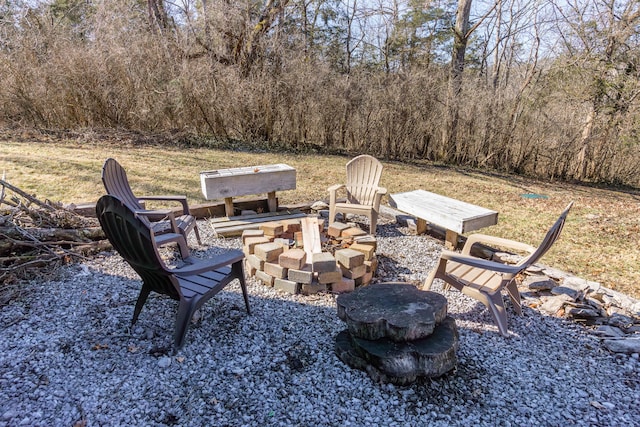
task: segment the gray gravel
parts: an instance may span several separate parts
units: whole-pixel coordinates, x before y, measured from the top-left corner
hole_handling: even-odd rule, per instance
[[[175,302],[159,295],[150,298],[134,328],[129,325],[140,284],[134,272],[116,255],[107,253],[81,265],[68,266],[57,280],[25,283],[25,295],[0,311],[0,426],[69,426],[77,425],[194,426],[412,426],[435,425],[545,426],[568,425],[593,426],[640,425],[640,380],[638,355],[611,355],[583,327],[524,308],[525,316],[517,317],[509,307],[511,338],[500,337],[484,306],[454,291],[443,293],[449,299],[449,312],[456,320],[460,332],[459,367],[450,374],[404,387],[373,383],[365,373],[344,365],[334,354],[334,337],[346,327],[336,316],[335,295],[296,296],[281,293],[248,280],[253,316],[246,315],[239,286],[233,284],[204,306],[188,334],[186,346],[176,355],[171,354],[171,339],[177,307]],[[380,280],[422,281],[436,260],[441,244],[430,237],[409,235],[406,229],[382,223],[379,227]],[[201,256],[240,247],[239,239],[213,239],[205,222],[200,226],[211,246],[201,248]]]

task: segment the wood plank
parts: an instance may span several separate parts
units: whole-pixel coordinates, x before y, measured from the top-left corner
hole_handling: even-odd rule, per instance
[[[233,225],[230,223],[235,223],[235,225],[246,223],[256,220],[272,221],[276,218],[283,216],[299,214],[305,214],[302,212],[293,212],[281,211],[279,212],[270,212],[255,214],[233,216],[231,217],[224,217],[212,218],[208,222],[215,224],[222,223],[226,223],[229,225]]]
[[[422,219],[428,222],[459,233],[464,233],[470,231],[497,224],[498,212],[468,203],[422,190],[417,190],[408,192],[389,195],[391,206]]]
[[[312,260],[312,254],[321,252],[321,243],[319,230],[318,223],[318,219],[315,217],[308,217],[301,220],[301,225],[303,237],[303,247],[307,255],[307,259]]]
[[[254,218],[244,221],[224,221],[213,223],[211,225],[216,233],[221,236],[228,236],[228,237],[241,235],[244,230],[251,229],[259,229],[262,224],[270,222],[278,222],[282,220],[300,218],[306,217],[306,214],[302,212],[297,213],[274,215],[267,216],[262,218]]]

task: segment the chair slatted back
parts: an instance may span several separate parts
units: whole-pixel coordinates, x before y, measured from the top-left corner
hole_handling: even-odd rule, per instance
[[[115,196],[133,210],[141,210],[143,207],[135,196],[129,184],[126,172],[122,166],[113,158],[108,158],[105,162],[102,169],[102,180],[108,194]]]
[[[157,250],[153,235],[147,223],[143,222],[127,205],[116,197],[111,195],[105,195],[100,198],[96,205],[96,213],[102,228],[113,247],[138,274],[146,285],[156,292],[167,295],[174,299],[179,299],[180,295],[176,280],[166,268]]]
[[[558,219],[548,231],[539,247],[530,255],[522,260],[518,265],[523,266],[523,269],[527,268],[538,261],[553,245],[559,237],[565,224],[566,218],[574,202],[570,202]]]
[[[379,182],[382,174],[383,166],[376,158],[368,155],[360,155],[348,162],[346,166],[347,177],[346,182],[347,197],[349,202],[364,205],[373,205]]]

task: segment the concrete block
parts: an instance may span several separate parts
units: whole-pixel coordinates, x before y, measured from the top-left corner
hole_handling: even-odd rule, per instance
[[[300,291],[300,284],[294,281],[278,278],[274,278],[274,288],[287,293],[294,294],[298,294]]]
[[[252,230],[244,230],[242,233],[242,241],[244,246],[246,238],[253,237],[263,237],[265,233],[261,230],[250,229]]]
[[[287,220],[282,220],[281,222],[283,226],[284,232],[291,233],[295,233],[301,231],[301,227],[300,220],[298,219],[289,219]]]
[[[347,248],[349,249],[341,249],[335,252],[335,258],[337,262],[340,266],[348,269],[352,269],[363,265],[365,260],[365,255],[361,252],[353,249]]]
[[[375,247],[371,245],[362,244],[358,243],[353,243],[350,247],[350,249],[358,251],[364,254],[364,260],[366,261],[370,261],[374,256],[375,258]]]
[[[367,236],[360,236],[354,237],[354,243],[371,246],[374,248],[374,252],[377,248],[377,242],[376,238],[370,235],[365,235]]]
[[[266,236],[279,236],[283,231],[283,225],[279,222],[267,222],[269,223],[264,223],[260,225],[260,230],[262,230]]]
[[[244,242],[243,250],[246,255],[253,254],[256,245],[259,244],[268,243],[271,241],[267,237],[261,236],[257,236],[255,237],[251,237],[243,238],[243,244]]]
[[[252,254],[245,256],[246,261],[250,266],[252,268],[256,270],[260,270],[260,271],[264,270],[264,265],[265,261],[260,259],[256,255]]]
[[[305,265],[306,261],[306,252],[302,249],[295,248],[285,252],[279,255],[278,261],[281,266],[285,268],[294,269],[301,269]]]
[[[355,280],[344,277],[342,277],[340,281],[331,284],[331,289],[333,293],[340,293],[351,292],[355,290]]]
[[[280,264],[276,263],[265,263],[264,266],[264,272],[276,278],[286,279],[288,273],[288,269],[281,266]]]
[[[306,264],[300,269],[288,269],[288,280],[303,284],[311,284],[313,281],[314,275],[312,271],[312,268],[310,264]]]
[[[373,276],[373,273],[369,272],[367,272],[362,276],[355,279],[355,285],[358,286],[366,286],[370,284],[372,280]]]
[[[313,271],[318,273],[335,271],[336,267],[336,259],[333,255],[328,252],[321,252],[312,254],[312,267]]]
[[[260,280],[263,284],[270,286],[273,286],[274,282],[274,277],[262,271],[257,270],[255,275],[256,279]]]
[[[378,264],[378,260],[375,256],[373,259],[368,261],[366,259],[364,263],[367,267],[367,272],[375,273],[377,269]]]
[[[245,256],[244,264],[245,264],[244,268],[246,273],[250,276],[254,276],[257,270],[256,268],[250,265],[246,257]]]
[[[332,237],[340,237],[342,233],[343,230],[345,230],[350,227],[346,224],[338,222],[335,222],[330,224],[328,230],[327,229],[327,234]]]
[[[267,262],[273,262],[278,260],[279,255],[283,253],[283,249],[281,245],[276,243],[270,242],[272,243],[265,243],[259,244],[254,247],[254,254],[259,258]]]
[[[342,231],[341,236],[342,237],[347,238],[361,236],[367,235],[367,233],[358,227],[351,227]]]
[[[323,272],[318,273],[318,282],[321,284],[330,284],[335,282],[339,282],[343,278],[341,269],[334,264],[335,271]]]
[[[357,266],[350,269],[349,269],[342,267],[341,268],[343,276],[352,279],[356,279],[365,275],[366,273],[366,267],[363,263],[363,265]]]
[[[302,283],[300,292],[304,295],[311,295],[327,291],[327,284],[313,283],[311,284],[303,284]]]

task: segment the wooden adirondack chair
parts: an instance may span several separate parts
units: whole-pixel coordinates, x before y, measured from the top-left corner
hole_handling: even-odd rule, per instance
[[[158,253],[154,232],[128,205],[111,195],[105,195],[98,200],[96,207],[96,212],[102,228],[114,248],[136,272],[142,279],[142,287],[134,309],[132,324],[136,322],[144,304],[151,291],[166,295],[179,301],[179,305],[174,334],[174,351],[182,348],[191,319],[195,311],[232,281],[237,278],[240,283],[247,312],[250,313],[247,291],[242,263],[245,255],[237,249],[209,259],[184,258],[184,266],[177,268],[168,268]]]
[[[346,173],[347,175],[346,184],[340,184],[331,186],[328,190],[330,194],[330,204],[329,223],[333,222],[337,212],[361,215],[368,217],[370,226],[370,234],[375,235],[378,215],[382,196],[387,193],[387,190],[379,185],[380,180],[383,168],[382,164],[374,157],[367,155],[360,155],[348,162],[346,166]],[[337,196],[339,190],[344,188],[346,191],[346,202],[338,202]]]
[[[183,235],[186,242],[189,232],[194,231],[198,243],[202,245],[195,217],[190,214],[186,196],[181,195],[144,196],[139,197],[135,196],[129,184],[125,170],[115,159],[110,158],[105,161],[102,170],[102,180],[108,194],[115,196],[128,206],[132,210],[141,215],[145,215],[150,222],[151,227],[156,235],[178,231]],[[177,202],[181,204],[182,208],[182,214],[176,217],[171,210],[167,209],[157,210],[148,210],[143,207],[140,202],[145,200]]]
[[[506,289],[517,315],[522,315],[520,296],[515,279],[517,275],[536,262],[548,251],[560,235],[569,211],[573,203],[572,201],[549,230],[539,247],[535,248],[529,245],[506,239],[480,234],[474,234],[468,237],[461,254],[445,250],[442,251],[438,264],[425,281],[424,288],[429,291],[435,278],[444,280],[446,289],[451,285],[465,294],[481,302],[489,309],[500,332],[504,336],[508,336],[507,317],[501,290]],[[522,259],[518,264],[510,265],[474,257],[470,255],[472,246],[478,243],[493,245],[528,252],[528,256]]]

